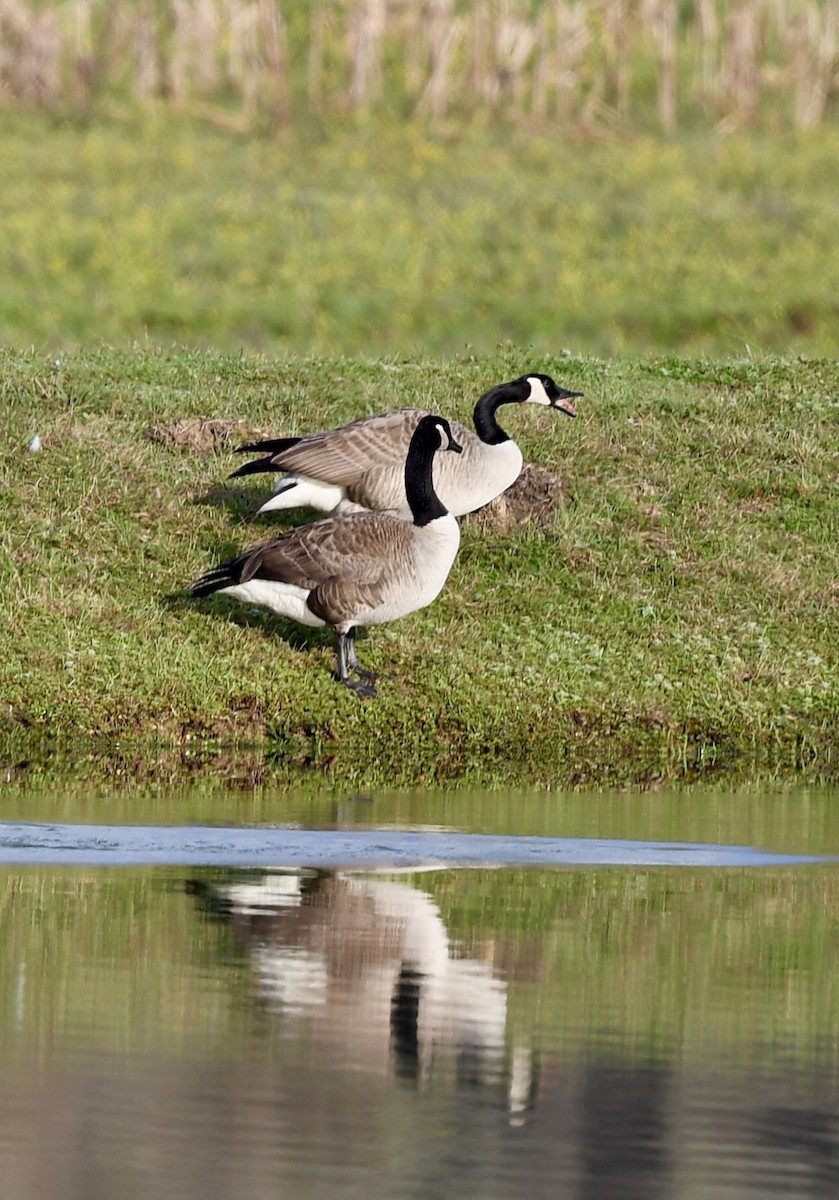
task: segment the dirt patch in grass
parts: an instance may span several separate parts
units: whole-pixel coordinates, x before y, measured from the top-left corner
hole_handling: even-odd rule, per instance
[[[150,427],[145,434],[146,441],[172,449],[203,454],[210,454],[224,449],[228,449],[256,433],[246,421],[230,419],[182,418],[169,423]]]
[[[550,527],[556,509],[566,502],[566,490],[559,478],[546,468],[532,464],[526,464],[517,480],[500,496],[476,512],[469,515],[467,519],[484,531],[504,533],[531,523],[542,532]]]

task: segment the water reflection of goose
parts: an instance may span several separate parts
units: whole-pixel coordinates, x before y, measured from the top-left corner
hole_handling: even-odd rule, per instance
[[[259,992],[269,1008],[308,1026],[318,1041],[341,1042],[340,1057],[346,1065],[367,1070],[390,1071],[421,1081],[453,1069],[458,1086],[500,1081],[505,1074],[506,987],[484,962],[452,956],[452,946],[435,903],[424,891],[397,881],[356,874],[272,874],[259,882],[215,888],[204,897],[226,916],[248,945],[259,980]]]

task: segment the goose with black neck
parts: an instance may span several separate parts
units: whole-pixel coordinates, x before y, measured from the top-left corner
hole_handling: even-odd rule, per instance
[[[363,697],[376,695],[372,673],[359,666],[354,642],[358,626],[378,625],[407,615],[430,604],[442,590],[458,552],[460,536],[458,524],[435,491],[432,468],[436,458],[462,453],[448,420],[426,413],[414,428],[401,472],[411,520],[402,520],[388,513],[365,511],[344,512],[297,528],[220,565],[201,578],[190,590],[195,598],[221,594],[266,607],[277,614],[311,627],[328,626],[335,632],[337,649],[337,680]]]
[[[352,422],[332,430],[301,437],[261,440],[238,447],[238,452],[261,452],[263,456],[240,467],[231,477],[279,471],[284,472],[269,500],[258,510],[262,513],[305,505],[326,512],[364,509],[388,512],[405,520],[411,519],[402,469],[410,439],[425,411],[418,408],[404,408]],[[464,450],[458,458],[440,454],[433,466],[434,487],[446,508],[457,517],[488,504],[514,483],[523,468],[522,450],[499,424],[498,413],[500,406],[517,403],[539,404],[575,416],[573,400],[582,394],[561,387],[548,375],[534,372],[491,388],[480,397],[473,411],[474,433],[457,422],[451,421],[452,434]]]

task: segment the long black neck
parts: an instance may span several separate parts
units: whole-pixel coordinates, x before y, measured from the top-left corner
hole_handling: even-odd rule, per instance
[[[446,515],[448,511],[442,503],[434,490],[432,472],[434,456],[440,445],[438,427],[434,425],[427,426],[419,425],[411,441],[406,459],[405,472],[405,484],[408,503],[412,513],[414,525],[423,526],[438,518]]]
[[[497,409],[504,404],[521,401],[522,397],[519,391],[509,383],[498,385],[487,392],[479,399],[474,409],[473,418],[477,434],[481,441],[491,445],[497,445],[509,440],[509,436],[500,426],[496,418]]]

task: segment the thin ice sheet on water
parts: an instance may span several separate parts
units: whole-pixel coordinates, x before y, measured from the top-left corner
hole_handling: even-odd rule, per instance
[[[126,826],[0,822],[0,864],[118,865],[197,865],[270,867],[371,867],[400,869],[423,866],[666,866],[705,867],[790,865],[827,860],[822,857],[787,855],[747,846],[600,839],[504,836],[439,830],[312,830],[280,827]]]

